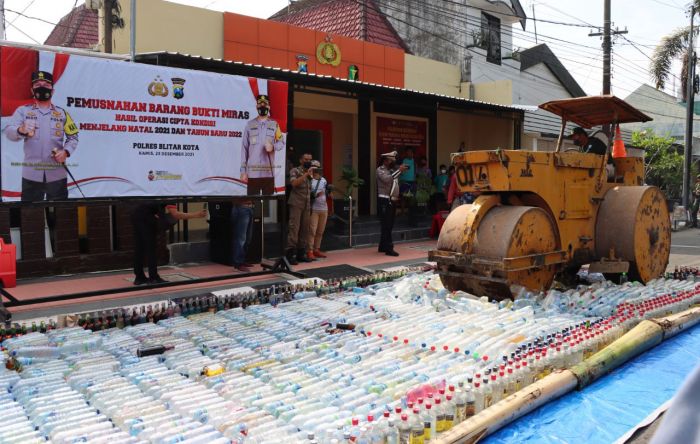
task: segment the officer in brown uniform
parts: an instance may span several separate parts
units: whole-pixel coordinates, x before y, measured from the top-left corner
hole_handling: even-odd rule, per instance
[[[381,223],[381,236],[378,251],[390,256],[399,256],[393,247],[392,233],[396,208],[399,201],[399,191],[398,178],[404,171],[408,169],[407,165],[401,164],[398,169],[394,169],[395,164],[398,153],[394,151],[380,155],[383,163],[376,169],[377,193],[377,207],[378,213]]]
[[[306,242],[310,219],[310,214],[311,210],[310,199],[311,184],[314,169],[311,165],[312,155],[307,153],[300,156],[300,162],[299,166],[290,170],[290,180],[291,190],[288,201],[289,209],[289,216],[287,246],[286,256],[291,265],[295,265],[299,262],[309,262],[312,260],[306,257]]]

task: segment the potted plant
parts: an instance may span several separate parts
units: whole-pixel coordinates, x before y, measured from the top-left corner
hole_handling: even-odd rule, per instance
[[[333,188],[333,206],[335,215],[346,222],[349,221],[349,214],[350,208],[349,201],[353,191],[361,186],[365,183],[363,179],[359,177],[357,172],[354,168],[345,166],[342,170],[340,181],[343,185],[341,188]]]
[[[431,178],[426,175],[422,174],[418,174],[416,184],[416,192],[414,198],[417,209],[417,213],[422,215],[426,213],[426,209],[431,196],[434,192],[434,186],[432,182]]]

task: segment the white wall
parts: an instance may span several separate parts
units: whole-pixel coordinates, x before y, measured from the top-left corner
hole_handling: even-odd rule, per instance
[[[520,80],[513,85],[513,103],[528,105],[537,105],[552,100],[570,98],[571,94],[561,84],[548,67],[543,63],[539,63],[520,73]]]

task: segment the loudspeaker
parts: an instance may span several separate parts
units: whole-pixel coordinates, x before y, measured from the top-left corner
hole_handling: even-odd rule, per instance
[[[231,212],[232,204],[229,202],[211,202],[208,204],[209,216],[210,258],[212,262],[228,265],[232,265],[232,239]]]
[[[210,217],[209,224],[210,254],[210,260],[213,262],[228,265],[233,265],[232,256],[233,232],[231,216],[232,202],[211,202],[208,204]],[[262,209],[260,205],[255,205],[253,210],[252,231],[251,236],[246,254],[246,262],[253,264],[262,262],[262,226],[263,220]]]

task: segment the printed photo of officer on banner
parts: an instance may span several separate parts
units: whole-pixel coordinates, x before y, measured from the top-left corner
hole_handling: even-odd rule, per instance
[[[268,94],[268,82],[264,79],[250,78],[251,88],[256,100],[257,116],[248,122],[243,133],[241,146],[240,175],[241,180],[247,184],[247,195],[275,195],[275,178],[282,169],[275,161],[276,156],[284,156],[285,140],[285,135],[277,121],[272,116],[273,107]]]

